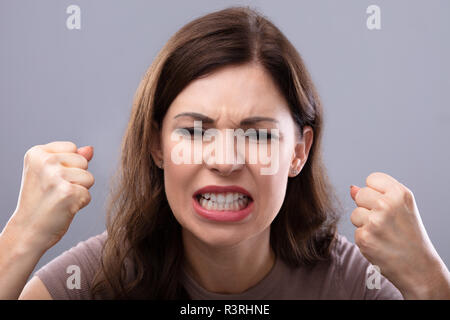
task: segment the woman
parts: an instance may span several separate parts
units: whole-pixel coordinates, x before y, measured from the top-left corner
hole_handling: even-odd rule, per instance
[[[108,209],[107,232],[82,242],[41,268],[24,288],[25,282],[42,254],[63,237],[75,213],[90,202],[89,189],[95,181],[87,169],[93,154],[92,147],[78,148],[71,142],[55,142],[31,148],[25,156],[22,186],[17,208],[1,235],[0,295],[4,298],[102,299],[107,298],[194,299],[386,299],[450,297],[449,272],[433,247],[423,227],[411,192],[393,178],[383,173],[370,174],[365,188],[352,187],[351,194],[358,206],[352,214],[352,222],[356,225],[355,239],[361,250],[335,232],[340,211],[322,164],[320,146],[323,126],[321,102],[299,53],[275,26],[261,15],[247,8],[230,8],[203,16],[186,25],[169,40],[148,70],[137,91],[130,120],[122,145],[122,160],[117,184]],[[213,142],[208,132],[222,133],[228,128],[245,130],[244,139],[249,132],[247,144],[236,153],[245,161],[236,161],[234,145]],[[270,164],[277,163],[274,171],[262,175],[265,161],[248,162],[252,155],[251,142],[259,149],[270,147]],[[189,153],[196,158],[200,150],[201,162],[194,162],[189,155],[180,162],[178,151]],[[379,268],[383,276],[372,273],[367,277],[370,261]],[[221,151],[232,156],[233,161],[218,161]],[[200,142],[205,149],[215,146],[210,153],[198,148]],[[264,129],[274,135],[265,140]]]

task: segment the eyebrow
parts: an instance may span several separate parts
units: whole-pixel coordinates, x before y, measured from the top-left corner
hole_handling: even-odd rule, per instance
[[[246,118],[241,121],[239,125],[246,125],[253,124],[259,122],[266,121],[270,122],[279,123],[279,121],[273,118],[260,116],[254,116],[252,117]],[[200,120],[206,123],[214,123],[214,120],[200,113],[192,112],[185,112],[179,114],[174,117],[174,119],[184,116],[190,117],[195,119],[196,120]]]

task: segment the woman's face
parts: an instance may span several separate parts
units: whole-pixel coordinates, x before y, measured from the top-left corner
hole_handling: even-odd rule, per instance
[[[290,169],[295,168],[300,171],[306,160],[312,140],[312,131],[310,127],[305,128],[303,139],[298,141],[295,135],[297,128],[292,119],[287,103],[270,76],[259,64],[247,64],[239,66],[227,66],[206,77],[193,81],[178,95],[169,108],[163,121],[161,143],[161,149],[156,152],[155,163],[164,162],[164,178],[166,195],[174,216],[183,228],[183,232],[213,246],[228,246],[237,244],[266,230],[276,216],[284,200],[288,177],[292,176]],[[268,168],[270,165],[259,160],[249,163],[250,139],[245,137],[245,163],[238,163],[237,138],[233,142],[224,138],[219,146],[225,156],[227,152],[236,161],[212,161],[218,150],[213,151],[214,139],[206,141],[187,135],[180,135],[180,128],[194,128],[194,121],[202,120],[201,130],[216,128],[225,138],[227,129],[257,130],[265,128],[269,134],[271,129],[278,129],[279,137],[277,149],[270,147],[275,143],[269,139],[265,142],[256,142],[258,151],[265,143],[268,157],[278,161],[277,170],[270,174],[262,174],[261,168]],[[191,152],[190,161],[179,162],[173,155],[180,150]],[[195,162],[194,153],[200,151],[203,161]],[[241,121],[253,117],[266,118],[262,121]],[[202,149],[194,149],[194,143],[202,143]],[[217,186],[213,189],[198,191],[207,186]],[[220,189],[231,185],[232,189]],[[253,136],[253,143],[258,140]]]

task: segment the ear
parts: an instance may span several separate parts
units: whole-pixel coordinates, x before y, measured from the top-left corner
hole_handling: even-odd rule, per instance
[[[309,126],[304,126],[303,131],[302,138],[296,141],[296,146],[295,144],[294,152],[292,157],[291,164],[289,172],[289,177],[295,177],[302,169],[306,162],[308,158],[309,152],[313,142],[313,129]]]
[[[160,167],[163,160],[162,142],[162,138],[161,131],[156,124],[152,124],[152,132],[151,134],[153,138],[151,140],[151,144],[150,148],[151,156],[153,160],[158,167]]]

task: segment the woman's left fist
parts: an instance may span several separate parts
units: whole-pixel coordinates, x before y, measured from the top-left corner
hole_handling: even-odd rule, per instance
[[[450,276],[448,270],[433,246],[424,227],[412,191],[389,175],[378,172],[369,175],[366,180],[367,187],[360,188],[352,185],[350,193],[357,206],[351,214],[351,221],[357,228],[355,232],[355,241],[363,255],[374,265],[378,266],[382,274],[392,282],[402,293],[405,299],[412,298],[422,298],[445,297],[450,298]],[[436,290],[444,290],[438,296]]]

